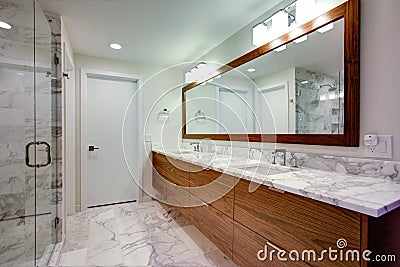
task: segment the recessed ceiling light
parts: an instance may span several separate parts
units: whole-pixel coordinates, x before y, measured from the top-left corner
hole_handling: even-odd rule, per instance
[[[12,28],[13,27],[9,24],[5,22],[1,21],[0,22],[0,28],[7,29],[8,30]]]
[[[253,68],[246,69],[248,70],[246,71],[251,73],[256,71],[256,69],[254,68]]]
[[[110,48],[117,50],[123,49],[121,48],[123,47],[119,44],[115,43],[112,43],[108,46],[110,46]]]

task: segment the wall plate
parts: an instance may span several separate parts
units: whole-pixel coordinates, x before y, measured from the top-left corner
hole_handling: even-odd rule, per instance
[[[364,154],[366,157],[377,158],[385,158],[389,159],[393,158],[393,150],[392,145],[393,141],[393,136],[391,135],[378,135],[378,141],[376,145],[374,146],[364,146]]]

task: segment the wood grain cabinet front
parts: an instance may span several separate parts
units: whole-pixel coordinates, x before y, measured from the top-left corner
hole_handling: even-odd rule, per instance
[[[153,165],[157,172],[171,182],[177,185],[185,187],[189,187],[189,163],[180,160],[174,159],[158,153],[153,153]]]
[[[225,214],[209,205],[205,204],[206,205],[195,207],[190,207],[190,219],[193,224],[210,240],[224,253],[230,258],[232,259],[232,252],[233,230],[233,219],[225,215]]]
[[[191,165],[190,180],[190,193],[194,196],[201,201],[198,203],[195,202],[196,198],[191,201],[192,206],[196,206],[200,205],[204,202],[212,206],[223,213],[233,219],[234,188],[235,185],[238,180],[238,178],[215,171],[211,170],[198,170],[198,168],[193,168]]]
[[[323,250],[334,249],[338,249],[337,242],[340,239],[345,239],[347,244],[346,250],[360,250],[361,242],[361,217],[359,213],[354,212],[306,198],[288,193],[281,193],[271,190],[266,186],[260,186],[255,192],[249,192],[249,186],[250,182],[241,180],[235,188],[234,220],[251,229],[280,247],[287,251],[298,250],[300,254],[304,251],[311,250],[315,251],[317,259]],[[334,267],[343,266],[360,266],[360,263],[356,261],[351,262],[345,261],[330,261],[327,256],[325,261],[319,262],[312,258],[305,261],[313,266],[330,266]]]
[[[240,266],[265,267],[265,266],[284,267],[311,267],[307,263],[300,261],[293,262],[284,260],[288,258],[288,254],[285,250],[285,255],[282,255],[283,260],[278,259],[277,246],[258,234],[240,224],[241,223],[234,222],[233,256],[233,261]],[[279,248],[279,251],[283,249]]]

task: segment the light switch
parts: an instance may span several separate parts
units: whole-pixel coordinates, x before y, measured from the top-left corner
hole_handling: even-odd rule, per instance
[[[378,145],[378,152],[381,153],[387,153],[387,145],[386,141],[381,141],[383,142],[379,142]]]

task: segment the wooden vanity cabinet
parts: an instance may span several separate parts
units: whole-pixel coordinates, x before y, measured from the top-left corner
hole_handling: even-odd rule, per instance
[[[194,198],[191,202],[191,206],[196,206],[205,203],[210,205],[216,209],[223,213],[228,217],[233,218],[234,191],[234,187],[238,180],[238,178],[228,175],[212,170],[200,169],[194,165],[191,165],[190,180],[190,193],[197,198]],[[197,199],[199,203],[195,203]]]
[[[268,188],[267,186],[260,186],[256,191],[249,193],[249,182],[241,179],[235,188],[235,205],[234,220],[262,236],[286,251],[296,250],[301,252],[304,250],[313,250],[319,252],[330,247],[337,250],[337,240],[345,238],[348,244],[347,249],[360,249],[361,217],[359,213],[354,212],[289,193],[277,192]],[[359,262],[333,262],[329,261],[317,262],[312,261],[308,263],[312,266],[359,266]]]
[[[188,219],[210,240],[224,253],[230,258],[232,259],[232,252],[233,230],[233,219],[212,206],[207,204],[202,205],[194,207],[190,207],[190,214]],[[202,200],[196,198],[195,196],[191,195],[191,199],[198,203]]]
[[[277,190],[261,185],[254,192],[249,192],[250,181],[243,180],[212,170],[205,170],[198,166],[181,161],[169,158],[157,153],[153,153],[153,162],[156,172],[153,173],[153,187],[168,201],[183,204],[189,203],[191,207],[183,207],[176,205],[178,210],[187,218],[208,238],[222,251],[240,266],[293,266],[354,267],[373,267],[377,266],[392,267],[398,266],[396,262],[388,262],[330,261],[326,255],[325,261],[286,262],[278,261],[275,257],[273,262],[258,260],[257,253],[264,248],[267,242],[287,252],[295,250],[301,254],[304,250],[315,250],[318,258],[320,252],[329,248],[338,249],[337,244],[338,239],[345,239],[347,243],[346,250],[359,250],[361,255],[363,251],[368,249],[373,252],[371,259],[375,254],[388,255],[396,255],[398,261],[400,257],[400,243],[398,238],[400,234],[400,208],[376,219],[375,218],[308,198]],[[216,195],[223,196],[216,199]]]
[[[161,196],[165,196],[166,197],[159,200],[165,200],[169,204],[176,207],[184,216],[189,216],[190,195],[188,190],[189,188],[189,163],[182,161],[157,153],[153,153],[153,165],[154,169],[152,182],[154,189],[158,191]]]

